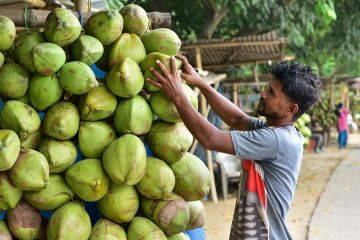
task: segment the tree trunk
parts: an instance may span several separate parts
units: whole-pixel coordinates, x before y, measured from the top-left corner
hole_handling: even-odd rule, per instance
[[[198,38],[201,39],[205,39],[203,38],[209,39],[211,38],[215,31],[218,25],[224,18],[229,11],[229,9],[227,6],[223,6],[220,10],[213,9],[213,13],[210,17],[205,23],[203,27],[203,29]]]

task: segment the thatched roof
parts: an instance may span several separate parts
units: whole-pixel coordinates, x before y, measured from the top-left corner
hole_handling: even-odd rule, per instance
[[[184,41],[181,50],[187,57],[191,64],[196,65],[196,51],[200,51],[201,55],[202,68],[212,70],[220,70],[230,66],[234,66],[249,63],[261,63],[271,61],[279,61],[288,60],[289,56],[285,56],[284,51],[288,39],[282,37],[278,37],[275,31],[273,31],[268,33],[260,35],[248,36],[230,39],[212,39],[192,41]]]

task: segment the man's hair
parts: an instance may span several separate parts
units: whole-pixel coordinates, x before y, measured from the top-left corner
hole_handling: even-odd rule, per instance
[[[283,92],[299,106],[299,111],[293,115],[293,120],[295,120],[310,108],[319,98],[321,93],[322,87],[322,83],[320,79],[314,70],[309,66],[304,65],[299,63],[294,63],[290,64],[286,62],[282,62],[273,66],[271,73],[283,86]]]

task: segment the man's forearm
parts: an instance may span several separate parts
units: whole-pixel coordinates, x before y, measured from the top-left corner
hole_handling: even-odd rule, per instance
[[[221,119],[229,126],[233,129],[240,130],[247,130],[248,126],[249,116],[245,113],[238,107],[218,92],[208,84],[203,81],[201,85],[197,86],[201,92],[205,97],[212,108]]]
[[[188,129],[201,144],[206,148],[210,150],[220,151],[231,154],[235,154],[234,151],[231,138],[229,133],[226,133],[218,129],[208,121],[198,112],[194,108],[186,97],[179,97],[175,104],[180,116],[185,125]]]

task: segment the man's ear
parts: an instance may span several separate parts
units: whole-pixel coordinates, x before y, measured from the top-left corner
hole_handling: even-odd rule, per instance
[[[293,116],[298,112],[299,108],[298,104],[294,103],[290,103],[288,107],[287,113],[285,113],[289,116]]]

